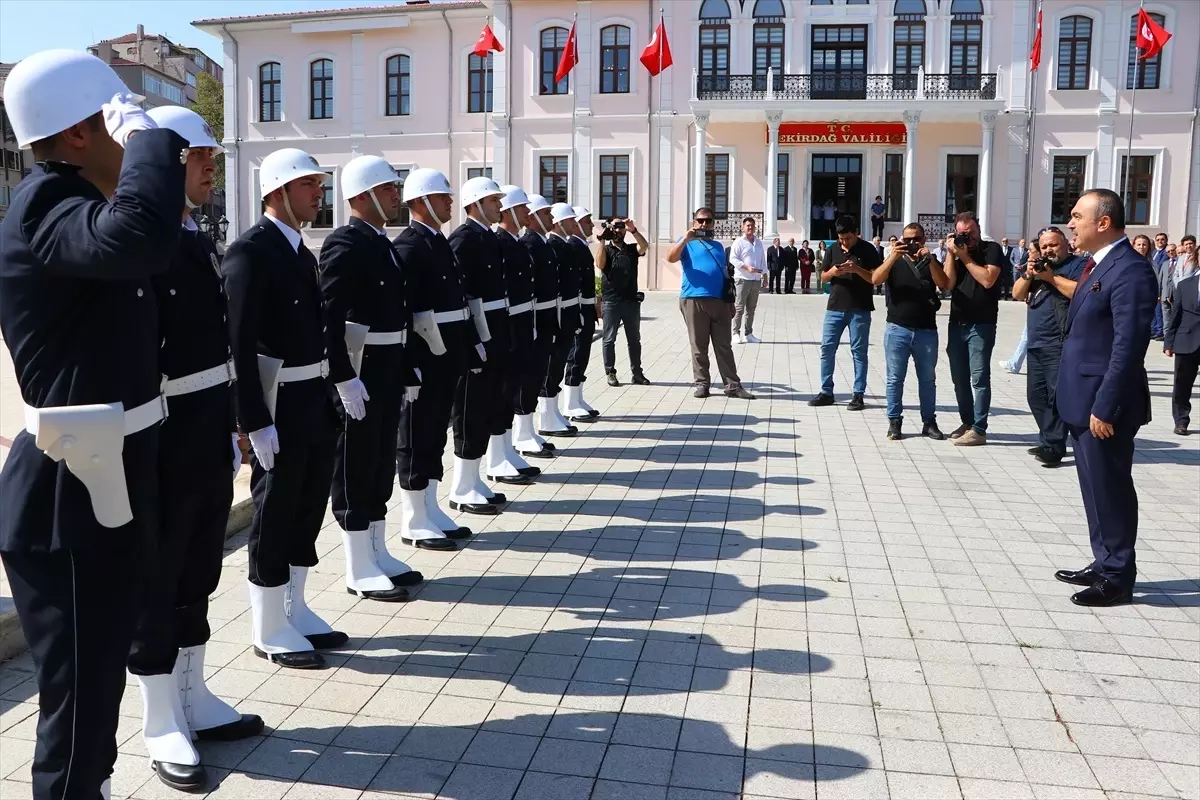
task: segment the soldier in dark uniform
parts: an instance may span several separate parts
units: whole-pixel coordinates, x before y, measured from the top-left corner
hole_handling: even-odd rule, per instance
[[[545,436],[574,436],[579,431],[559,412],[559,396],[562,390],[567,358],[576,336],[582,331],[582,319],[579,307],[579,277],[575,254],[569,240],[571,234],[575,229],[573,207],[565,203],[555,203],[550,210],[554,227],[547,237],[556,260],[560,335],[555,342],[545,380],[539,396],[537,426],[539,433]]]
[[[587,240],[591,237],[593,229],[590,211],[583,207],[573,206],[575,230],[569,238],[575,258],[580,290],[579,306],[582,323],[581,330],[574,337],[567,356],[561,410],[563,416],[572,421],[590,421],[600,414],[584,400],[583,389],[597,322],[595,282],[595,262]]]
[[[349,637],[334,630],[306,605],[304,591],[308,570],[318,563],[315,542],[325,513],[333,472],[336,419],[330,397],[325,324],[316,257],[303,245],[300,228],[317,217],[327,176],[310,154],[288,147],[269,154],[260,165],[260,188],[267,212],[229,247],[222,265],[229,312],[229,329],[237,372],[236,399],[238,422],[250,437],[254,512],[247,545],[254,653],[282,666],[301,669],[322,668],[326,662],[318,650],[342,646]]]
[[[520,240],[526,247],[533,263],[534,281],[534,305],[536,338],[533,356],[528,363],[517,406],[513,434],[514,448],[520,455],[543,458],[553,457],[555,446],[544,439],[538,432],[533,413],[541,406],[541,395],[559,334],[558,263],[547,236],[553,227],[550,204],[540,195],[528,195],[526,227]]]
[[[437,504],[437,488],[443,476],[442,460],[458,381],[470,371],[480,372],[487,356],[475,326],[474,327],[454,253],[439,228],[450,218],[453,203],[451,187],[443,174],[433,169],[416,169],[406,178],[403,191],[413,221],[393,242],[407,285],[407,296],[416,336],[409,343],[422,383],[418,398],[402,407],[397,449],[397,470],[402,502],[402,541],[423,549],[456,550],[453,540],[471,536],[471,529],[459,526]]]
[[[407,587],[420,582],[423,576],[387,552],[385,511],[393,490],[400,409],[406,394],[415,400],[420,384],[405,355],[408,320],[403,277],[384,226],[399,213],[398,176],[387,161],[377,156],[358,156],[341,170],[342,195],[350,202],[350,222],[327,236],[320,254],[320,282],[325,303],[331,376],[339,388],[341,426],[336,447],[332,489],[332,510],[343,532],[347,592],[366,598],[390,603],[410,599]],[[357,408],[349,382],[358,379],[369,400]],[[347,326],[366,328],[351,354]]]
[[[160,369],[167,379],[168,418],[161,428],[159,467],[161,513],[154,569],[147,575],[145,600],[129,660],[129,669],[138,679],[143,701],[143,736],[154,771],[166,785],[186,791],[202,790],[208,779],[192,740],[234,740],[256,735],[264,728],[261,717],[241,714],[211,692],[204,683],[203,663],[210,630],[207,618],[208,600],[220,579],[227,521],[233,495],[232,480],[241,463],[233,411],[232,383],[235,377],[226,327],[226,307],[215,244],[197,226],[189,211],[207,201],[215,172],[215,156],[223,151],[198,113],[178,106],[163,106],[148,113],[160,128],[172,129],[190,144],[182,238],[168,272],[153,279],[158,304],[161,334]]]
[[[501,190],[491,178],[477,177],[468,180],[461,188],[460,198],[468,217],[448,238],[460,271],[469,305],[480,338],[486,342],[488,358],[481,372],[469,372],[461,378],[456,390],[451,422],[454,435],[454,473],[449,502],[452,509],[478,514],[496,514],[498,505],[507,501],[505,495],[491,492],[480,476],[480,463],[486,452],[491,434],[504,432],[506,404],[499,401],[509,364],[510,336],[503,260],[499,241],[489,226],[499,221]]]
[[[26,429],[17,435],[0,477],[0,554],[36,671],[39,711],[31,793],[35,800],[93,800],[109,796],[109,780],[117,755],[116,731],[127,663],[158,523],[159,424],[166,414],[159,369],[159,323],[151,277],[165,272],[178,245],[185,188],[186,140],[170,130],[157,130],[109,65],[86,53],[55,49],[25,57],[8,75],[3,101],[19,147],[31,147],[36,165],[17,189],[0,228],[0,327],[11,354],[25,409]]]

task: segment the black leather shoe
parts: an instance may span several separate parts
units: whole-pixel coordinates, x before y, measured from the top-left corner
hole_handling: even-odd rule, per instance
[[[397,586],[393,583],[392,589],[388,590],[359,590],[347,588],[347,593],[361,598],[383,602],[406,602],[411,599],[409,593],[406,588]]]
[[[394,586],[401,587],[407,587],[416,585],[420,583],[424,580],[422,572],[411,570],[396,576],[388,576]]]
[[[564,437],[575,437],[578,433],[578,428],[572,425],[566,428],[566,429],[558,431],[549,431],[539,430],[538,432],[541,436]]]
[[[1101,575],[1091,565],[1081,570],[1059,570],[1054,573],[1055,579],[1068,584],[1090,587],[1101,579]]]
[[[855,393],[849,402],[846,407],[846,410],[851,411],[861,411],[865,409],[865,402],[862,394]]]
[[[530,466],[525,468],[518,468],[518,471],[522,477],[524,477],[532,479],[540,475],[542,471],[540,468],[534,466]]]
[[[724,393],[726,397],[737,399],[753,400],[757,397],[740,386],[734,389],[725,391]]]
[[[1039,456],[1045,449],[1042,445],[1038,445],[1027,449],[1027,453],[1034,456]]]
[[[697,385],[694,391],[694,397],[701,399],[708,398],[710,395],[710,388],[706,385]]]
[[[639,372],[633,375],[632,379],[632,383],[636,385],[647,386],[652,385],[651,381],[646,378],[644,374]]]
[[[834,404],[835,400],[834,396],[830,394],[820,393],[809,400],[807,404],[811,407],[819,407],[830,406]]]
[[[938,441],[945,440],[945,435],[940,430],[935,421],[923,424],[922,436]]]
[[[1122,587],[1106,579],[1101,579],[1092,586],[1071,596],[1071,602],[1076,605],[1088,607],[1105,607],[1132,603],[1132,587]]]
[[[471,536],[473,532],[469,527],[461,526],[452,531],[443,531],[443,534],[450,539],[459,540],[467,538]]]
[[[902,428],[902,420],[897,418],[889,420],[889,426],[887,434],[887,439],[897,441],[903,439]]]
[[[252,714],[242,714],[239,720],[211,728],[194,731],[195,738],[201,741],[236,741],[260,734],[264,728],[264,722],[260,716]]]
[[[499,513],[497,508],[493,505],[489,503],[485,504],[461,503],[452,500],[448,502],[451,509],[465,513],[479,515],[495,515]]]
[[[1183,424],[1176,424],[1173,429],[1175,434],[1181,436],[1188,436],[1190,432],[1187,425]]]
[[[348,635],[343,632],[337,631],[331,631],[327,633],[308,635],[304,636],[316,650],[321,650],[334,649],[342,646],[347,643],[349,639]]]
[[[531,476],[523,474],[516,476],[496,476],[488,475],[487,480],[491,482],[513,485],[528,485],[531,481]],[[529,469],[538,469],[538,472],[533,474],[540,474],[540,469],[531,466]]]
[[[495,505],[501,505],[507,503],[507,497],[502,493],[493,493],[493,495],[487,498],[488,503]]]
[[[401,541],[405,544],[412,546],[417,549],[425,549],[439,551],[453,551],[457,550],[457,545],[448,538],[423,539],[417,540],[401,538]]]
[[[164,784],[179,791],[196,793],[205,791],[208,782],[206,770],[202,764],[192,765],[177,764],[152,760],[150,766]]]
[[[547,446],[538,451],[519,451],[519,454],[524,457],[545,458],[553,458],[555,454],[549,447],[549,443]]]
[[[608,385],[614,387],[618,387],[621,385],[617,376],[615,372],[606,373],[606,380]]]
[[[1043,448],[1040,452],[1035,455],[1035,459],[1048,468],[1054,468],[1059,466],[1063,457],[1063,453]]]
[[[314,651],[307,651],[276,653],[267,653],[255,647],[254,652],[256,656],[283,667],[295,669],[325,669],[326,663],[322,655]]]

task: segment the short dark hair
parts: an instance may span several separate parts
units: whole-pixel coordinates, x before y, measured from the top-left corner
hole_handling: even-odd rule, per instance
[[[693,217],[700,215],[702,213],[707,213],[710,217],[715,217],[715,215],[711,208],[706,206],[702,206],[695,210]]]
[[[978,219],[974,212],[970,211],[959,212],[955,217],[955,224],[966,223],[973,223],[978,225]]]
[[[1155,239],[1159,236],[1163,236],[1165,238],[1169,237],[1168,236],[1165,232],[1161,231],[1155,234]]]
[[[747,216],[742,219],[742,225],[744,226],[747,222],[754,223],[757,228],[757,223],[755,218],[751,216]]]
[[[1148,244],[1152,244],[1150,237],[1144,234],[1140,234],[1135,236],[1132,243],[1136,243],[1138,240],[1145,239]]]
[[[48,159],[58,144],[61,136],[61,132],[31,143],[30,148],[35,161],[42,161]],[[102,112],[98,112],[75,124],[83,124],[93,132],[104,131],[104,118]]]
[[[925,236],[925,231],[923,227],[920,223],[915,222],[905,225],[903,231],[907,232],[911,230],[917,232],[923,239]]]
[[[836,234],[843,234],[848,233],[859,234],[859,229],[856,218],[851,215],[845,214],[837,217],[835,221],[835,230]]]
[[[1112,190],[1096,188],[1087,190],[1081,195],[1080,199],[1090,196],[1096,197],[1096,217],[1108,217],[1114,229],[1123,230],[1126,225],[1124,205],[1121,196]]]

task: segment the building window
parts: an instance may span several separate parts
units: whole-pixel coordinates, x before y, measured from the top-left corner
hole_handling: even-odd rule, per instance
[[[281,65],[276,62],[269,62],[259,66],[259,122],[272,122],[281,121],[282,117]]]
[[[833,0],[810,0],[809,4],[813,6],[829,6],[833,5]]]
[[[916,92],[918,72],[924,64],[926,35],[926,8],[923,0],[896,0],[894,11],[896,18],[893,30],[893,75],[894,89]]]
[[[777,220],[788,220],[790,211],[789,202],[790,170],[790,155],[786,153],[778,153],[777,158],[776,204]]]
[[[540,194],[551,203],[568,203],[569,175],[569,158],[565,156],[542,156],[539,161],[539,182]]]
[[[1137,14],[1135,13],[1131,20],[1129,51],[1127,62],[1127,89],[1133,89],[1136,81],[1136,89],[1152,89],[1156,90],[1160,88],[1160,75],[1162,63],[1162,50],[1150,59],[1140,59],[1141,52],[1136,48],[1137,28]],[[1160,26],[1165,26],[1165,15],[1150,12],[1149,17]]]
[[[977,210],[977,193],[979,169],[979,157],[976,153],[968,155],[948,155],[946,167],[945,212],[948,218],[963,212]]]
[[[754,26],[753,70],[755,77],[755,90],[766,91],[766,77],[768,69],[772,69],[776,86],[775,88],[781,88],[784,56],[784,48],[785,26],[781,23],[765,23],[757,22]]]
[[[890,153],[885,155],[884,193],[885,220],[895,222],[901,221],[903,213],[904,191],[904,154],[898,153]]]
[[[467,178],[468,180],[481,177],[492,178],[492,167],[469,167],[467,170]]]
[[[1132,171],[1127,171],[1128,158],[1122,155],[1121,184],[1120,192],[1124,200],[1127,225],[1150,225],[1151,209],[1151,193],[1153,186],[1154,156],[1132,156]]]
[[[729,158],[727,154],[715,153],[705,155],[705,205],[713,210],[715,216],[723,218],[728,214],[729,190]]]
[[[810,63],[811,67],[812,99],[866,99],[867,26],[831,26],[813,25],[811,29]]]
[[[389,223],[393,226],[406,227],[410,224],[410,213],[407,204],[401,202],[397,218]],[[398,193],[402,198],[404,183],[410,173],[410,169],[406,167],[398,167],[393,164],[393,168],[399,177],[395,184]]]
[[[327,179],[323,186],[323,193],[320,207],[311,227],[315,229],[328,229],[334,227],[334,184],[332,171],[326,169]]]
[[[493,86],[492,75],[492,54],[490,51],[484,59],[473,53],[468,56],[468,113],[490,113],[492,109],[492,90]]]
[[[951,77],[950,84],[952,89],[978,89],[982,60],[981,46],[982,40],[982,20],[983,10],[981,0],[953,0],[951,7],[950,53],[950,75],[964,76],[957,79]]]
[[[386,88],[385,107],[385,116],[401,116],[410,114],[410,100],[411,82],[410,57],[406,55],[393,55],[385,61],[385,84]]]
[[[196,87],[196,78],[195,74],[191,73],[186,73],[185,77],[185,81],[189,86]]]
[[[144,91],[149,94],[155,94],[175,104],[184,104],[184,96],[183,92],[180,88],[161,79],[147,72],[144,73],[143,82]]]
[[[625,218],[629,216],[628,198],[629,182],[629,155],[601,155],[600,160],[600,175],[599,214],[601,219]]]
[[[10,188],[6,185],[0,185],[0,207],[7,207],[10,203]]]
[[[699,46],[699,72],[704,86],[713,90],[727,90],[728,80],[730,65],[730,29],[729,25],[730,13],[726,0],[705,0],[700,11]]]
[[[310,119],[317,120],[333,119],[333,61],[329,59],[317,59],[310,63]]]
[[[628,93],[630,89],[630,29],[622,25],[612,25],[601,28],[600,75],[600,93]]]
[[[1056,86],[1057,90],[1088,90],[1090,81],[1090,48],[1092,29],[1092,21],[1088,16],[1074,15],[1063,18],[1059,25],[1057,79]]]
[[[540,83],[539,94],[544,95],[552,95],[567,94],[569,90],[569,74],[556,83],[554,78],[565,48],[569,33],[567,29],[560,27],[552,27],[542,30],[540,40]]]
[[[1083,191],[1083,183],[1085,178],[1086,160],[1085,156],[1054,156],[1052,166],[1052,190],[1050,220],[1051,224],[1064,224],[1070,221],[1071,212]]]
[[[197,53],[194,57],[194,61],[197,67],[202,70],[206,69],[207,63],[206,57],[204,55]]]

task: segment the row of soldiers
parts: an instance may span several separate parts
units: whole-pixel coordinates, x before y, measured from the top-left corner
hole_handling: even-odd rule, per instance
[[[125,668],[137,677],[143,701],[143,735],[152,766],[163,783],[188,792],[205,789],[207,778],[194,740],[235,740],[260,733],[264,723],[217,698],[203,682],[209,597],[219,582],[233,477],[248,449],[254,510],[248,545],[253,652],[284,668],[317,669],[326,665],[320,652],[347,643],[305,600],[308,572],[319,563],[315,543],[329,500],[342,533],[346,591],[372,601],[403,602],[424,578],[388,550],[385,516],[395,485],[400,493],[402,543],[447,552],[472,534],[439,506],[444,450],[453,438],[450,510],[492,516],[507,499],[488,484],[526,484],[541,473],[529,460],[554,457],[548,437],[576,435],[574,423],[599,416],[582,395],[596,317],[590,213],[480,177],[466,181],[457,194],[468,219],[447,237],[455,194],[443,173],[418,168],[403,182],[383,158],[359,155],[340,171],[351,221],[331,233],[316,256],[305,247],[301,231],[320,211],[327,175],[312,156],[292,147],[270,153],[259,169],[263,216],[222,257],[188,212],[208,200],[221,147],[198,114],[176,106],[143,112],[109,66],[84,52],[49,51],[24,59],[8,77],[5,99],[19,145],[32,148],[38,164],[17,191],[0,231],[0,319],[26,407],[26,423],[0,476],[0,551],[37,672],[40,712],[32,778],[36,800],[108,797]],[[412,222],[391,242],[385,233],[404,203]]]

